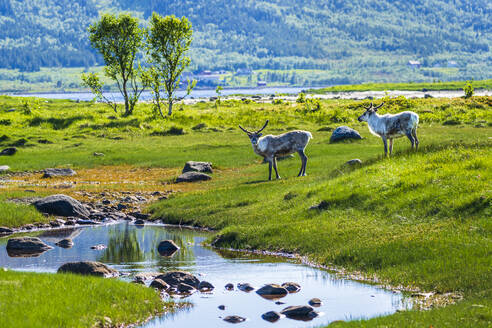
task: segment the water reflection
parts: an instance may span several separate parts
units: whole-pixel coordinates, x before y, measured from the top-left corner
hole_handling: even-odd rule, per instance
[[[205,280],[217,287],[210,293],[195,293],[185,299],[194,306],[156,319],[146,324],[145,328],[170,327],[231,327],[221,319],[232,314],[248,318],[240,327],[261,327],[271,324],[260,317],[264,313],[270,311],[279,312],[287,306],[298,305],[306,305],[311,298],[319,298],[323,303],[315,310],[321,315],[308,322],[282,318],[274,325],[280,327],[312,327],[325,325],[336,320],[362,319],[393,313],[397,310],[406,308],[408,304],[401,294],[397,294],[375,287],[351,281],[337,279],[327,272],[296,263],[294,260],[227,251],[219,251],[200,245],[209,235],[203,232],[173,229],[156,225],[147,225],[139,228],[127,222],[113,225],[55,230],[36,234],[50,246],[66,238],[74,239],[74,247],[66,249],[57,247],[34,258],[9,257],[5,246],[8,238],[0,238],[0,266],[20,270],[55,272],[63,264],[67,262],[86,260],[96,260],[107,264],[122,272],[130,274],[120,279],[129,280],[138,273],[149,272],[162,272],[175,269],[193,272],[200,280]],[[257,289],[268,283],[282,284],[286,282],[296,282],[302,287],[298,293],[290,293],[277,302],[262,298],[256,292],[246,293],[235,288],[229,291],[223,287],[229,282],[235,286],[239,283],[248,283]],[[162,240],[173,240],[181,249],[172,257],[162,257],[156,248]],[[90,250],[90,246],[104,243],[108,247],[103,251]],[[226,305],[224,310],[218,309],[219,305]]]

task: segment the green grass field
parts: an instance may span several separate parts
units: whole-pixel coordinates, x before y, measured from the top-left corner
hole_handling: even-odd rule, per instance
[[[78,170],[102,167],[108,171],[120,166],[170,169],[158,179],[168,186],[187,160],[211,161],[216,169],[210,182],[188,185],[169,185],[180,191],[168,200],[151,205],[153,216],[169,222],[211,227],[219,230],[214,242],[219,246],[300,253],[323,265],[341,267],[390,284],[441,294],[451,293],[464,297],[457,304],[425,311],[411,311],[360,322],[339,323],[335,326],[400,327],[488,327],[492,322],[492,246],[491,242],[492,97],[474,97],[470,99],[424,99],[386,98],[381,113],[411,110],[420,114],[419,137],[422,146],[418,153],[411,152],[408,139],[396,139],[393,158],[383,158],[382,140],[370,135],[366,125],[356,121],[369,101],[336,100],[322,101],[320,110],[313,112],[304,103],[260,104],[229,100],[218,106],[210,102],[177,107],[174,115],[164,120],[156,119],[147,105],[139,105],[134,116],[122,119],[102,105],[64,101],[24,100],[0,96],[0,147],[18,145],[19,153],[11,157],[0,157],[0,165],[9,165],[14,171],[37,170],[48,167],[72,167]],[[251,128],[260,127],[267,118],[271,121],[265,133],[279,133],[291,129],[307,129],[314,135],[306,151],[308,156],[307,177],[295,178],[300,166],[299,157],[278,161],[281,180],[267,182],[268,169],[253,152],[248,137],[237,128],[237,124]],[[29,206],[7,204],[6,198],[25,196],[23,188],[7,186],[0,195],[0,225],[16,226],[28,213],[32,220],[41,220]],[[329,144],[330,130],[342,124],[358,129],[364,139],[352,142]],[[361,167],[347,167],[344,162],[357,157],[364,162]],[[310,206],[321,204],[322,210],[309,210]],[[105,156],[93,156],[93,152],[103,152]],[[92,186],[76,186],[77,190]],[[50,190],[38,189],[36,194]]]
[[[467,83],[467,81],[451,81],[449,82],[429,82],[407,83],[368,83],[353,85],[341,85],[319,89],[312,89],[308,91],[309,93],[322,94],[329,92],[365,91],[375,91],[398,90],[417,91],[462,90]],[[492,79],[486,80],[470,81],[471,85],[476,89],[492,89]]]

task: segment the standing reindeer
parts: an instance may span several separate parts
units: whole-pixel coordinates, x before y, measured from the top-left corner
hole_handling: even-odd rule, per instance
[[[280,156],[286,156],[298,151],[301,158],[302,164],[298,176],[306,176],[306,171],[307,157],[304,151],[309,141],[312,137],[311,133],[307,131],[291,131],[277,136],[271,135],[262,136],[261,132],[268,125],[269,121],[267,120],[263,127],[259,130],[255,132],[250,132],[239,125],[239,128],[247,134],[251,141],[254,152],[264,158],[269,164],[269,180],[271,180],[272,172],[272,166],[274,167],[277,179],[280,179],[277,168],[277,162],[276,158]]]
[[[416,132],[419,120],[419,117],[415,112],[407,111],[392,115],[390,114],[381,115],[377,114],[377,110],[383,106],[384,102],[376,107],[372,104],[368,107],[364,107],[367,111],[358,118],[359,122],[366,121],[371,133],[382,138],[384,145],[385,156],[389,155],[388,154],[387,140],[389,139],[389,153],[392,154],[393,146],[393,139],[406,135],[412,144],[412,150],[414,147],[418,150],[419,141]]]

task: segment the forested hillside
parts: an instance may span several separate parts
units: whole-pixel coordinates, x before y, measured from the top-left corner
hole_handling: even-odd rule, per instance
[[[234,69],[245,67],[256,69],[324,69],[333,71],[333,82],[357,82],[369,79],[371,73],[380,76],[395,76],[395,71],[404,67],[409,60],[419,60],[424,68],[452,68],[452,70],[437,70],[419,71],[418,76],[445,79],[454,75],[460,78],[490,78],[492,71],[492,6],[489,0],[358,0],[348,1],[280,0],[264,1],[242,0],[109,0],[105,1],[87,0],[60,0],[55,2],[46,0],[0,0],[0,68],[18,68],[27,72],[50,66],[87,67],[97,64],[100,58],[88,45],[86,28],[101,12],[112,11],[130,11],[146,20],[152,12],[188,17],[194,25],[195,37],[192,47],[193,69]]]

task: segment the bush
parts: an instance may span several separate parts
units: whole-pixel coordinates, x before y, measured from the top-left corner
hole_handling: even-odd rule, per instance
[[[466,82],[468,83],[463,87],[463,90],[465,94],[465,99],[471,98],[472,97],[474,93],[474,89],[470,82]]]
[[[305,103],[306,101],[305,94],[301,92],[300,94],[299,92],[298,98],[296,100],[297,103]]]

